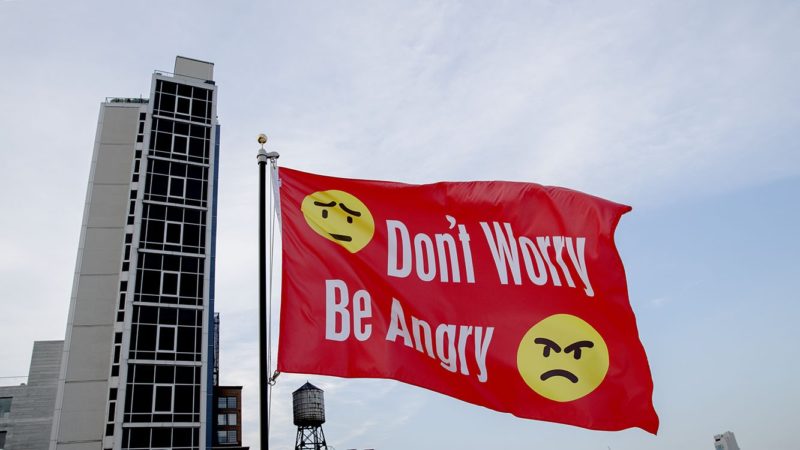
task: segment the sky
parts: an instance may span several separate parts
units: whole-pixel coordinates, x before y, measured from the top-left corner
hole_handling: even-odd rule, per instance
[[[100,102],[107,97],[148,97],[153,70],[171,71],[176,54],[214,62],[221,138],[216,309],[221,313],[221,382],[244,387],[244,444],[258,448],[257,277],[257,133],[269,134],[268,149],[279,151],[279,165],[328,175],[418,183],[471,180],[513,180],[568,187],[633,206],[617,228],[616,243],[626,268],[631,303],[655,381],[653,400],[662,423],[657,437],[638,429],[607,433],[521,419],[398,382],[283,374],[273,390],[271,441],[274,448],[293,448],[295,432],[291,422],[291,393],[307,380],[325,390],[327,441],[338,449],[531,448],[542,449],[713,449],[713,435],[733,430],[742,449],[797,449],[795,431],[800,401],[799,252],[800,196],[800,3],[789,1],[515,1],[213,2],[176,0],[131,2],[0,0],[0,153],[0,211],[0,378],[27,374],[33,340],[63,339]]]

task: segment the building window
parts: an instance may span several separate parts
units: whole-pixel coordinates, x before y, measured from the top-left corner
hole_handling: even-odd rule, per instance
[[[158,325],[157,334],[157,351],[175,351],[176,345],[176,326]]]
[[[6,431],[0,431],[0,450],[4,450],[5,449],[6,439]]]
[[[0,418],[8,418],[10,414],[11,405],[12,397],[0,397]]]
[[[189,136],[177,134],[173,135],[173,142],[172,149],[173,153],[186,154],[188,153]]]
[[[153,400],[153,411],[157,413],[169,413],[173,411],[173,385],[155,385]]]
[[[161,276],[161,295],[168,296],[177,296],[180,282],[180,272],[162,271]]]
[[[233,426],[237,425],[237,413],[230,413],[224,414],[218,414],[218,425],[226,425]]]
[[[184,198],[186,191],[186,180],[184,177],[174,176],[169,176],[168,196],[173,197]]]
[[[182,242],[183,228],[183,224],[179,222],[172,222],[168,221],[165,223],[164,234],[164,242],[170,244],[175,244],[180,245]]]
[[[223,409],[232,409],[237,408],[237,397],[218,397],[218,408]]]
[[[237,434],[236,430],[218,430],[217,433],[218,444],[237,444]]]

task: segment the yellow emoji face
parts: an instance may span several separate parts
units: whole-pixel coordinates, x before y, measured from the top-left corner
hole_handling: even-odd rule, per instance
[[[593,327],[583,320],[575,316],[567,314],[555,314],[542,320],[529,329],[520,342],[517,357],[517,365],[520,374],[530,388],[543,397],[559,402],[569,402],[588,395],[600,385],[605,377],[609,367],[609,354],[604,339]]]
[[[301,210],[309,226],[320,235],[340,245],[352,253],[356,253],[368,244],[373,236],[375,227],[373,218],[368,208],[357,198],[346,192],[338,190],[317,191],[305,197],[301,205]]]

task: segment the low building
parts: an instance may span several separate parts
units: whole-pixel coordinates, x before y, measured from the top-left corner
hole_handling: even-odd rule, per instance
[[[63,348],[64,341],[36,341],[34,343],[27,383],[16,386],[0,386],[0,449],[5,450],[23,449],[30,450],[47,450],[49,444]]]
[[[214,419],[215,439],[213,449],[245,450],[250,447],[242,447],[242,439],[241,412],[242,408],[241,398],[242,386],[215,386],[214,393],[216,398]]]
[[[714,436],[715,446],[715,450],[740,450],[735,438],[734,433],[730,431],[725,432],[725,433]]]

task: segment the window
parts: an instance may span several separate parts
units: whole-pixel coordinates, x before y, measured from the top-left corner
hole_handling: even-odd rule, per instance
[[[180,282],[180,272],[162,271],[161,276],[161,295],[168,296],[178,296],[178,289]]]
[[[175,113],[189,115],[191,108],[191,98],[187,97],[177,96],[175,106]]]
[[[179,222],[174,222],[166,221],[164,229],[164,242],[170,244],[175,244],[180,245],[182,242],[183,224]]]
[[[237,434],[236,430],[218,430],[217,435],[218,443],[223,444],[237,444]]]
[[[237,408],[237,397],[218,397],[218,408],[223,409],[230,409]]]
[[[173,409],[173,385],[155,385],[155,388],[153,392],[153,411],[158,413],[163,412],[170,413]]]
[[[185,193],[186,180],[184,177],[174,176],[169,176],[168,196],[174,197],[185,198]]]
[[[0,450],[2,450],[5,448],[6,438],[6,431],[0,431]]]
[[[167,325],[159,325],[157,332],[157,351],[175,351],[176,345],[176,327]]]
[[[227,414],[218,414],[218,425],[228,425],[233,426],[237,425],[237,413],[229,413]]]
[[[12,397],[0,397],[0,418],[8,418],[10,414],[11,405]]]
[[[173,135],[173,142],[172,151],[175,153],[186,154],[188,150],[189,136],[177,134]]]

